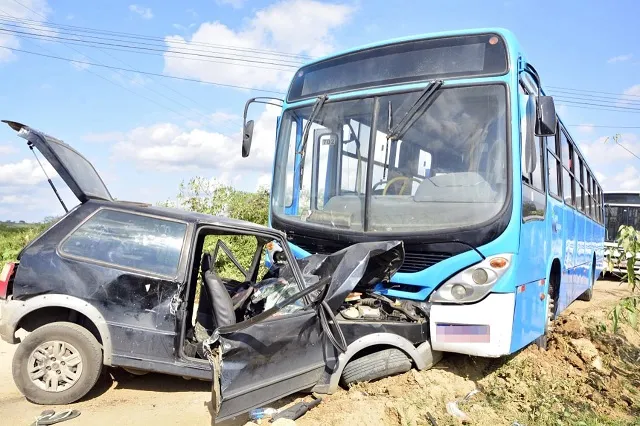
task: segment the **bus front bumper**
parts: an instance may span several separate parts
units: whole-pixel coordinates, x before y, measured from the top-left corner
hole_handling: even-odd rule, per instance
[[[486,357],[499,357],[510,353],[515,303],[515,293],[491,293],[484,299],[477,303],[461,305],[435,304],[431,306],[430,315],[430,335],[433,350],[458,353]]]

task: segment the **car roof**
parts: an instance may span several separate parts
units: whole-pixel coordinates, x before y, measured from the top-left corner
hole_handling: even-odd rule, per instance
[[[284,235],[282,232],[252,222],[190,211],[177,208],[154,206],[144,203],[118,200],[113,201],[92,200],[85,204],[98,208],[104,207],[163,217],[168,219],[172,219],[200,225],[209,225],[239,228],[252,231]]]

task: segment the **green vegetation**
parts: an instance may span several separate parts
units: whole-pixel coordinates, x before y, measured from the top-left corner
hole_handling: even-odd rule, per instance
[[[47,228],[53,222],[47,221],[45,222],[36,224],[14,223],[0,223],[0,268],[4,267],[4,263],[15,261],[20,251],[26,244],[32,240]]]
[[[618,328],[620,321],[627,321],[632,327],[637,328],[638,323],[637,321],[638,309],[640,305],[640,276],[636,275],[635,266],[638,253],[640,253],[640,232],[631,226],[621,225],[616,240],[618,247],[617,249],[620,254],[618,261],[622,269],[627,271],[622,277],[622,281],[626,281],[632,294],[624,298],[615,306],[610,315],[613,323],[613,328],[615,332]],[[612,257],[607,258],[609,272],[615,266]]]

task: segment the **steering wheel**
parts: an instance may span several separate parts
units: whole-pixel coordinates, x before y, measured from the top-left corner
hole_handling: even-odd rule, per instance
[[[414,181],[418,183],[422,183],[419,179],[412,177],[400,176],[396,176],[398,177],[393,178],[387,182],[382,195],[386,195],[387,192],[390,186],[394,183],[399,181],[404,180],[404,181],[403,185],[402,185],[398,195],[402,195],[406,187],[408,182],[410,182]]]

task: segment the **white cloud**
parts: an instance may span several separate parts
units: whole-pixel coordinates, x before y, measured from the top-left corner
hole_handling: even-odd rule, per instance
[[[269,189],[271,185],[272,179],[272,174],[268,173],[270,174],[263,174],[259,176],[257,180],[256,189],[266,188]]]
[[[623,92],[624,96],[621,96],[617,104],[619,105],[627,105],[636,106],[640,99],[640,83],[630,87]]]
[[[16,205],[21,205],[30,204],[32,200],[32,197],[25,195],[17,195],[13,194],[11,195],[5,195],[0,197],[0,205],[5,205],[9,204]]]
[[[640,154],[640,137],[635,134],[621,134],[618,140],[619,145],[614,142],[613,138],[601,137],[591,141],[579,143],[579,146],[586,160],[605,190],[618,190],[631,189],[634,185],[640,189],[640,175],[636,170],[634,164],[640,164],[638,159],[633,154]]]
[[[9,145],[0,145],[0,155],[10,155],[15,153],[19,151],[13,146]]]
[[[631,54],[627,54],[623,55],[619,55],[608,59],[607,62],[608,63],[613,63],[624,62],[629,60],[634,56]]]
[[[0,10],[12,19],[28,19],[40,22],[45,21],[47,16],[52,12],[48,5],[46,0],[21,0],[19,3],[13,0],[0,0]],[[20,42],[16,36],[3,32],[0,36],[0,46],[12,48],[20,48]],[[0,49],[0,63],[11,61],[16,59],[16,54],[9,50],[5,49]],[[39,32],[34,30],[30,27],[29,32]],[[52,35],[51,31],[45,34]]]
[[[640,170],[633,166],[626,166],[622,171],[615,175],[609,180],[605,186],[606,190],[635,190],[637,191],[640,186]]]
[[[151,9],[151,8],[140,6],[136,4],[132,4],[129,6],[129,10],[134,13],[138,14],[142,19],[146,19],[147,20],[152,19],[154,15]]]
[[[40,183],[46,181],[46,177],[39,165],[35,160],[25,159],[18,162],[14,163],[0,165],[0,187],[15,187],[36,185]],[[49,177],[53,177],[57,175],[52,166],[45,160],[41,160],[46,171]]]
[[[638,160],[628,151],[635,153],[640,153],[640,140],[636,134],[621,134],[617,144],[613,140],[611,137],[600,137],[594,141],[579,143],[580,148],[588,162],[596,167],[611,164],[616,164]],[[623,147],[617,145],[619,144]]]
[[[346,23],[350,18],[354,10],[352,6],[344,4],[323,3],[315,0],[284,0],[257,11],[237,32],[218,21],[203,23],[188,40],[178,35],[165,37],[165,41],[170,49],[187,48],[204,49],[200,43],[213,43],[235,48],[269,50],[293,54],[303,54],[313,56],[321,56],[334,50],[334,31]],[[268,87],[285,88],[291,78],[294,68],[284,69],[273,69],[273,65],[255,63],[253,67],[243,62],[241,66],[221,63],[213,65],[207,62],[192,60],[165,55],[164,71],[171,75],[259,88]],[[253,60],[264,62],[277,62],[292,61],[291,57],[262,54],[246,54]],[[221,54],[220,50],[211,49],[211,54]],[[241,55],[240,51],[233,55]]]
[[[230,113],[222,111],[218,111],[210,115],[212,124],[226,124],[231,121],[235,121],[241,123],[242,117],[237,114]]]
[[[239,9],[243,7],[245,2],[245,0],[216,0],[217,5],[228,5],[233,7],[234,8]]]
[[[184,128],[173,123],[159,123],[149,126],[136,128],[126,133],[113,148],[113,156],[133,160],[143,168],[167,171],[184,170],[213,170],[238,172],[242,169],[253,172],[271,172],[275,145],[275,121],[280,109],[269,106],[256,121],[250,157],[244,160],[241,156],[241,130],[231,136],[216,132],[212,132],[196,128],[192,129]]]

